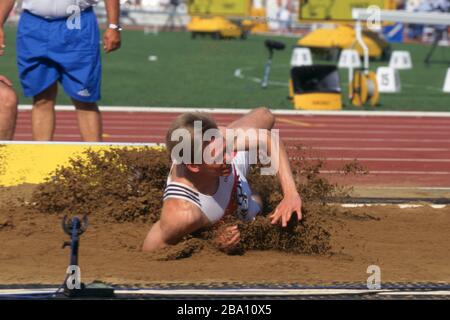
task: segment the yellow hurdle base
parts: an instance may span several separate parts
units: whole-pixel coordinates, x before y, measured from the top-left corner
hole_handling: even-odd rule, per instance
[[[306,110],[342,110],[342,101],[340,93],[311,93],[309,94],[294,94],[294,105],[295,109]]]

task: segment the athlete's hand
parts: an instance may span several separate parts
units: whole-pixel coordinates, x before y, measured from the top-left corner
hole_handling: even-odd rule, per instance
[[[231,251],[239,244],[240,240],[240,233],[237,225],[233,226],[230,226],[223,229],[219,231],[216,239],[216,243],[220,249],[226,252],[230,252]]]
[[[3,28],[0,27],[0,55],[1,57],[4,53],[4,48],[6,47],[4,41],[5,43],[4,32]]]
[[[287,195],[282,200],[278,205],[274,212],[269,216],[272,224],[277,224],[281,218],[282,227],[286,227],[293,213],[296,212],[298,220],[302,220],[302,215],[301,211],[302,201],[300,196],[296,191],[295,193]]]
[[[104,33],[103,46],[105,52],[107,53],[111,52],[120,48],[121,44],[121,38],[120,31],[108,28]]]
[[[0,82],[1,82],[11,87],[13,86],[12,82],[9,79],[4,76],[0,75]]]

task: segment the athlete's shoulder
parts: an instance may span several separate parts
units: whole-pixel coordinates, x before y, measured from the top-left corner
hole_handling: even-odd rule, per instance
[[[188,185],[175,181],[171,181],[167,183],[164,191],[163,198],[164,201],[168,199],[177,199],[184,200],[193,204],[201,208],[201,203],[199,193]]]
[[[181,211],[185,212],[192,211],[201,211],[200,208],[190,201],[187,200],[182,198],[170,197],[165,197],[163,203],[162,211],[176,211],[180,212]]]
[[[161,213],[160,221],[165,230],[170,230],[174,233],[187,231],[191,232],[198,229],[206,226],[208,222],[203,213],[197,206],[190,202],[179,198],[171,198],[164,201]]]

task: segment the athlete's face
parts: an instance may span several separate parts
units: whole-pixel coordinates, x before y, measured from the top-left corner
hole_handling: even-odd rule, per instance
[[[232,170],[231,163],[231,154],[228,154],[226,148],[226,143],[225,138],[221,137],[211,141],[204,149],[204,156],[209,157],[209,159],[204,158],[204,163],[199,166],[199,173],[203,173],[212,176],[229,176]]]

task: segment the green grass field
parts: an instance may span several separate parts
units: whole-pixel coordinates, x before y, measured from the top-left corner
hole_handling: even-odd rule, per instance
[[[287,50],[276,53],[270,80],[275,83],[264,91],[255,78],[261,78],[267,54],[263,44],[266,36],[252,36],[246,40],[214,40],[209,38],[191,39],[189,33],[175,33],[145,34],[141,31],[123,31],[123,47],[117,52],[103,56],[103,81],[101,105],[141,106],[220,107],[248,108],[263,105],[273,108],[292,108],[290,101],[286,98],[288,93],[289,63],[292,49],[297,39],[270,37],[283,41],[287,46]],[[394,49],[410,50],[413,56],[414,70],[401,72],[402,90],[401,94],[383,94],[377,110],[399,110],[450,111],[450,94],[441,92],[448,64],[434,64],[430,67],[424,66],[423,59],[430,48],[426,45],[394,45]],[[20,95],[20,104],[30,104],[31,100],[22,96],[18,80],[15,56],[15,27],[6,27],[7,54],[0,58],[0,73],[10,77]],[[347,96],[347,70],[342,70],[341,75],[343,90],[344,104],[348,105]],[[439,48],[436,53],[436,59],[443,60],[445,54],[450,61],[450,48],[443,49]],[[58,104],[71,104],[68,98],[59,91]],[[235,77],[234,73],[239,67],[246,78],[240,79]],[[373,62],[371,68],[387,64],[387,62]],[[151,62],[148,58],[150,54],[158,57],[157,61]],[[355,109],[347,106],[346,109]]]

